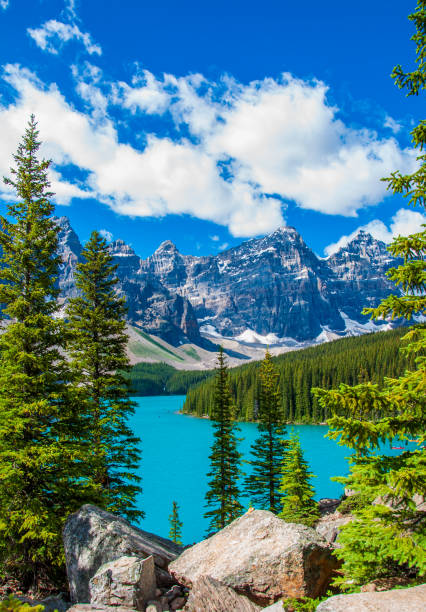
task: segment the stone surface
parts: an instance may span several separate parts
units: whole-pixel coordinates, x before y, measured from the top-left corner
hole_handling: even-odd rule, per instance
[[[200,335],[196,316],[189,300],[175,292],[171,292],[154,276],[142,266],[142,260],[132,249],[121,240],[115,240],[110,245],[110,250],[117,265],[118,289],[120,293],[125,295],[128,309],[128,321],[150,333],[157,335],[176,346],[186,342],[193,342],[201,346],[203,341]],[[61,217],[56,219],[60,230],[58,237],[58,254],[61,259],[60,272],[58,282],[60,290],[60,299],[63,303],[70,298],[76,296],[75,277],[76,267],[81,259],[82,246],[67,217]]]
[[[411,579],[407,577],[395,576],[396,577],[379,578],[369,583],[362,586],[360,590],[364,592],[387,591],[393,589],[398,586],[402,586],[406,587],[410,585]]]
[[[133,612],[130,608],[117,606],[113,607],[103,606],[99,606],[88,604],[81,604],[79,603],[74,605],[68,609],[71,612]],[[138,612],[135,610],[134,612]]]
[[[164,595],[167,599],[169,601],[173,600],[173,599],[182,595],[182,589],[183,588],[178,585],[174,585],[172,588],[167,591]]]
[[[145,604],[155,596],[156,586],[153,556],[142,559],[135,557],[124,556],[114,561],[109,562],[101,566],[89,583],[90,601],[91,605],[116,606],[123,606],[139,610],[144,610]]]
[[[89,581],[103,564],[123,556],[136,556],[142,559],[153,555],[155,566],[157,586],[171,586],[173,583],[167,571],[168,564],[180,554],[182,548],[171,541],[141,530],[132,526],[124,519],[91,505],[85,505],[78,512],[68,516],[63,533],[63,537],[68,579],[70,588],[70,594],[73,602],[90,602]]]
[[[195,581],[191,590],[186,604],[184,608],[185,612],[258,612],[261,608],[246,597],[238,594],[231,588],[209,576],[202,576]]]
[[[337,542],[339,532],[341,527],[349,522],[354,518],[350,515],[343,515],[338,512],[331,514],[327,514],[320,518],[315,527],[316,532],[322,536],[325,540],[335,548],[339,547],[338,540]]]
[[[283,606],[282,600],[280,600],[269,606],[263,609],[263,611],[261,612],[285,612],[285,608]]]
[[[321,498],[318,503],[320,513],[322,516],[334,513],[337,509],[341,502],[341,499],[331,498]]]
[[[147,603],[146,612],[163,612],[163,606],[157,601],[150,601]]]
[[[208,575],[250,598],[254,602],[264,606],[281,597],[316,597],[324,593],[330,581],[332,572],[338,566],[325,540],[309,527],[292,523],[286,523],[268,511],[255,510],[240,517],[218,533],[185,551],[177,560],[170,564],[169,571],[178,582],[190,588],[199,577]]]
[[[317,608],[317,612],[423,612],[426,608],[426,585],[421,585],[416,587],[379,592],[365,593],[359,593],[347,595],[340,595],[334,596],[321,603]]]

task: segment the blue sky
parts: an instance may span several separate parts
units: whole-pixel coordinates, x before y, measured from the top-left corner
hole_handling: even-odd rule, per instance
[[[413,171],[416,153],[411,149],[409,131],[422,117],[421,99],[406,98],[389,76],[395,63],[412,69],[414,60],[413,29],[406,16],[415,9],[415,1],[360,0],[356,3],[276,0],[157,1],[127,0],[0,0],[0,174],[7,174],[12,156],[31,111],[38,117],[44,155],[53,159],[51,181],[56,194],[57,213],[67,215],[81,238],[87,239],[92,229],[104,229],[106,235],[126,240],[145,258],[164,240],[172,239],[183,253],[209,254],[269,232],[286,223],[296,227],[310,247],[321,256],[332,251],[362,226],[387,242],[395,234],[415,231],[424,219],[418,211],[408,210],[401,197],[387,196],[381,178],[394,170]],[[0,197],[5,204],[13,195],[1,186]]]

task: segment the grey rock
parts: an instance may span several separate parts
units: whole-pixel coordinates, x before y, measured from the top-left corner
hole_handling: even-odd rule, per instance
[[[263,335],[270,333],[300,341],[313,341],[325,327],[341,335],[354,334],[353,330],[347,329],[343,313],[360,324],[369,320],[360,313],[359,305],[376,303],[396,289],[384,273],[395,261],[386,250],[386,245],[362,231],[344,248],[327,260],[319,259],[304,242],[300,235],[293,227],[283,227],[263,238],[247,241],[216,256],[200,257],[182,255],[170,241],[163,244],[144,264],[166,287],[188,298],[196,312],[198,319],[214,327],[216,331],[225,336],[234,336],[249,328]]]
[[[231,588],[210,576],[200,576],[194,583],[190,592],[187,603],[183,609],[186,612],[257,612],[262,609],[246,597],[238,594]]]
[[[163,612],[163,606],[157,601],[150,601],[147,603],[146,612]]]
[[[342,526],[350,522],[354,518],[350,515],[346,515],[344,516],[337,512],[332,514],[326,514],[325,516],[321,517],[315,527],[316,532],[322,536],[325,540],[335,548],[339,547],[338,538],[339,533]]]
[[[424,612],[426,605],[426,584],[405,589],[376,592],[334,596],[319,604],[315,611],[319,612],[415,612]]]
[[[261,510],[255,510],[245,514],[211,537],[186,550],[177,560],[170,564],[169,571],[177,582],[191,588],[197,579],[207,575],[231,587],[240,594],[246,595],[254,602],[264,606],[281,597],[316,597],[324,593],[330,581],[332,572],[337,566],[337,562],[334,558],[325,540],[311,528],[293,523],[286,523],[270,512]]]
[[[130,608],[118,606],[113,607],[105,606],[99,606],[88,604],[83,604],[78,603],[69,608],[69,612],[133,612]],[[134,612],[137,612],[136,609]]]
[[[186,599],[182,597],[179,597],[170,602],[170,609],[173,611],[175,611],[182,608],[186,603]]]
[[[341,501],[340,499],[330,498],[323,498],[318,501],[319,510],[322,516],[334,513],[338,507],[340,505]]]
[[[122,606],[138,610],[144,610],[146,602],[155,596],[156,586],[153,556],[142,559],[135,557],[124,556],[102,565],[89,583],[91,605],[116,606]]]
[[[62,597],[58,596],[49,596],[44,599],[40,601],[40,604],[44,606],[44,612],[55,612],[56,609],[59,612],[66,612],[70,608],[71,604]]]
[[[170,608],[168,599],[164,596],[161,596],[156,600],[159,605],[161,606],[161,610],[165,611],[166,610],[168,611]]]
[[[284,608],[282,600],[278,600],[280,601],[276,602],[270,606],[263,608],[263,612],[285,612],[286,609]]]
[[[366,323],[369,319],[360,313],[360,305],[375,305],[395,290],[394,284],[385,276],[386,270],[400,262],[390,255],[384,243],[374,239],[368,233],[360,231],[350,243],[325,260],[317,257],[294,228],[284,227],[262,238],[250,240],[216,255],[200,257],[181,254],[171,241],[163,242],[151,257],[144,261],[120,239],[111,243],[110,249],[118,268],[119,292],[126,296],[129,323],[176,345],[190,341],[202,347],[206,342],[200,334],[199,321],[204,326],[209,325],[223,336],[236,336],[249,328],[262,335],[273,333],[279,337],[302,342],[313,343],[325,327],[339,336],[353,335],[366,330],[355,325]],[[81,245],[66,217],[57,220],[60,229],[58,253],[62,259],[59,282],[63,302],[75,295],[75,268],[81,256]],[[202,326],[203,335],[215,341]],[[356,324],[347,324],[347,316]]]
[[[128,309],[128,319],[130,323],[160,337],[176,346],[185,342],[193,342],[201,346],[203,344],[195,314],[189,301],[184,297],[168,290],[157,278],[153,276],[143,267],[141,258],[127,245],[121,240],[116,240],[110,244],[110,251],[114,258],[114,263],[118,265],[117,274],[119,281],[117,288],[119,295],[125,295]],[[81,262],[82,246],[69,221],[65,216],[56,219],[59,229],[57,253],[61,259],[59,273],[58,286],[60,290],[60,301],[65,304],[69,298],[75,297],[78,293],[75,284],[76,265]]]
[[[174,583],[167,571],[168,564],[180,554],[182,548],[173,542],[132,526],[124,519],[91,505],[85,505],[78,511],[67,518],[63,532],[63,537],[67,571],[71,598],[73,602],[90,602],[89,581],[103,564],[123,556],[135,556],[143,559],[150,556],[154,558],[157,586],[170,586]]]
[[[181,596],[182,592],[182,588],[178,585],[174,585],[172,588],[167,591],[164,595],[167,599],[169,601],[170,601],[176,597],[177,597]]]

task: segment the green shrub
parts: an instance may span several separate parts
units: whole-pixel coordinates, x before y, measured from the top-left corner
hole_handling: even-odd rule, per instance
[[[287,598],[283,600],[283,609],[287,610],[290,612],[315,612],[316,608],[324,598],[318,598],[314,599],[307,597],[303,598]]]
[[[11,595],[7,597],[7,598],[0,602],[0,612],[41,612],[44,610],[44,606],[40,605],[32,606],[28,603],[24,603],[18,599]]]

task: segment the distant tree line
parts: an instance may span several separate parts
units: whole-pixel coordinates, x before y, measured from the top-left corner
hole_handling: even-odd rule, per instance
[[[177,395],[182,395],[186,394],[189,388],[213,376],[213,371],[207,370],[201,371],[177,370],[172,366],[165,363],[138,363],[126,375],[130,383],[132,394],[136,396]]]
[[[394,330],[341,339],[314,347],[288,353],[272,358],[279,374],[279,392],[282,398],[283,417],[285,422],[306,423],[321,423],[331,416],[327,407],[321,405],[316,397],[311,394],[311,388],[318,387],[329,389],[338,386],[341,382],[351,385],[367,380],[382,385],[385,377],[395,377],[401,375],[407,366],[407,357],[400,352],[400,338],[407,332],[407,328],[399,328]],[[235,415],[238,420],[247,421],[257,421],[259,414],[259,400],[261,392],[260,369],[260,362],[253,362],[229,370],[229,382],[231,391],[235,401]],[[211,415],[214,384],[214,379],[207,378],[202,383],[188,389],[186,400],[183,408],[184,412],[200,416]]]

